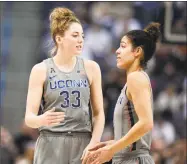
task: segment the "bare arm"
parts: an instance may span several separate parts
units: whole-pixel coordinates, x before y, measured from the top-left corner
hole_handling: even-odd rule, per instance
[[[37,116],[39,108],[41,101],[41,100],[43,89],[44,80],[45,80],[46,69],[43,62],[34,66],[31,71],[29,82],[28,92],[27,97],[26,111],[25,116],[25,121],[27,125],[28,126],[33,128],[37,128],[41,126],[40,124],[39,117]]]
[[[84,61],[87,75],[89,80],[90,86],[90,97],[92,110],[93,118],[93,129],[92,138],[90,142],[91,144],[93,143],[100,142],[101,137],[103,132],[105,120],[103,105],[103,98],[101,82],[101,73],[99,65],[95,62],[90,60],[86,60]]]
[[[32,70],[30,75],[28,91],[27,98],[26,110],[25,117],[25,121],[26,125],[32,128],[37,128],[41,126],[48,126],[55,125],[59,123],[64,119],[64,113],[62,112],[55,112],[55,110],[54,108],[39,116],[37,116],[39,108],[41,101],[43,90],[43,86],[46,76],[46,68],[44,64],[45,63],[40,63],[36,65],[35,65]]]
[[[153,116],[152,111],[151,98],[150,87],[148,81],[144,75],[142,73],[138,72],[133,72],[135,73],[131,73],[127,78],[127,81],[128,91],[130,95],[131,99],[132,103],[133,102],[135,110],[139,119],[137,123],[133,126],[125,136],[116,142],[111,146],[111,150],[115,153],[121,150],[127,146],[133,143],[138,140],[148,132],[152,129],[153,125]]]
[[[101,77],[101,72],[98,64],[94,62],[92,64],[92,74],[91,91],[91,102],[93,117],[93,130],[91,142],[96,143],[94,142],[99,142],[101,138],[103,132],[105,120],[103,105],[103,96],[102,92]]]

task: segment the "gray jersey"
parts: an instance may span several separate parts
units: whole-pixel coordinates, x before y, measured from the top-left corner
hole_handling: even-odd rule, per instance
[[[126,94],[127,86],[126,84],[122,90],[117,102],[114,113],[114,134],[115,140],[119,140],[120,139],[127,134],[130,129],[135,125],[138,120],[138,117],[136,113],[133,105],[131,101],[129,101]],[[149,152],[151,143],[151,132],[149,132],[146,134],[137,141],[127,147],[116,154],[115,153],[115,157],[124,157],[135,156],[139,154],[142,154],[142,152]],[[147,74],[146,75],[148,78]]]
[[[59,125],[51,127],[46,127],[44,126],[39,128],[39,130],[48,130],[54,132],[91,132],[92,128],[91,127],[91,118],[89,112],[90,90],[90,85],[85,71],[83,59],[77,57],[76,63],[74,69],[70,73],[63,72],[57,68],[52,58],[49,58],[43,61],[47,67],[47,76],[44,84],[43,99],[43,108],[41,112],[43,113],[49,110],[55,106],[56,111],[64,111],[66,116],[64,121],[59,124]]]

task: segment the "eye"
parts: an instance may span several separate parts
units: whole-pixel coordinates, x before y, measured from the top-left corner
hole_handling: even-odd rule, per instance
[[[79,35],[73,35],[74,38],[75,36],[75,38]]]
[[[125,45],[121,45],[122,48],[125,48]]]

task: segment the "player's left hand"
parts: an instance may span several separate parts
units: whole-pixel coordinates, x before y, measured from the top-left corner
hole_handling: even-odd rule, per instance
[[[81,159],[82,160],[88,155],[89,151],[87,151],[95,146],[95,144],[98,144],[96,143],[89,143],[85,149],[84,149]]]
[[[111,160],[114,154],[114,153],[111,148],[111,145],[107,145],[109,146],[106,146],[95,151],[90,151],[89,153],[84,159],[82,164],[102,164]]]

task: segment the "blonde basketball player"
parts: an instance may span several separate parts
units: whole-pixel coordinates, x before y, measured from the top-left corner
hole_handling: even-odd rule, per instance
[[[53,10],[50,15],[50,27],[51,33],[55,46],[54,57],[49,58],[40,63],[35,65],[32,70],[30,76],[26,108],[25,121],[28,126],[32,128],[39,128],[40,134],[36,144],[34,159],[34,164],[81,164],[81,158],[86,154],[88,149],[99,142],[103,131],[104,123],[103,98],[101,84],[101,73],[98,64],[93,61],[88,60],[84,60],[78,56],[82,51],[84,39],[83,29],[80,22],[73,12],[66,8],[59,7]],[[41,100],[43,100],[43,109],[40,116],[38,114]],[[89,101],[92,107],[93,127],[92,129],[92,124],[91,113],[89,109]]]

